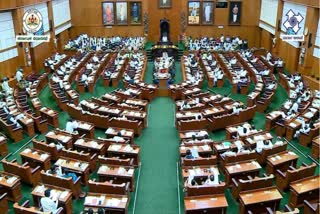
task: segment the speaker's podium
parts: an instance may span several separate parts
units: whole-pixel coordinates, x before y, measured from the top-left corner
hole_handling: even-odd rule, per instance
[[[170,40],[170,25],[169,20],[165,19],[161,19],[160,22],[160,35],[159,42],[155,45],[153,45],[152,50],[151,48],[152,52],[153,59],[157,58],[158,57],[162,57],[164,52],[170,57],[174,57],[177,61],[178,53],[178,47],[174,45],[173,44]]]

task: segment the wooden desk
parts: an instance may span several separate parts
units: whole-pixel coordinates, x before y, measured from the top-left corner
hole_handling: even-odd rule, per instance
[[[191,166],[183,166],[182,170],[182,174],[184,181],[191,175],[193,175],[196,180],[205,181],[208,177],[210,175],[215,171],[219,172],[218,167],[217,165],[214,165],[210,166],[199,166],[195,167]]]
[[[7,193],[7,197],[9,201],[10,200],[16,202],[22,197],[21,192],[21,184],[20,179],[19,177],[12,174],[6,172],[0,171],[0,195]]]
[[[317,160],[318,158],[319,160],[319,156],[320,142],[320,136],[317,137],[312,140],[312,144],[311,155],[313,158]]]
[[[81,121],[76,121],[78,122],[78,126],[76,130],[78,131],[79,135],[80,136],[85,135],[85,137],[92,139],[94,138],[94,125],[90,123]]]
[[[49,131],[45,136],[47,141],[49,142],[53,142],[57,141],[63,145],[64,145],[64,147],[68,149],[73,147],[72,146],[73,139],[71,135],[67,135],[63,133],[57,133],[53,131]]]
[[[260,164],[257,161],[253,160],[247,160],[249,161],[244,161],[236,163],[226,164],[225,167],[225,171],[226,181],[227,185],[231,185],[232,181],[232,178],[238,179],[242,178],[247,178],[247,176],[249,176],[253,177],[258,176],[259,172],[261,168]]]
[[[269,174],[275,174],[276,170],[278,169],[281,171],[286,171],[289,167],[290,165],[295,166],[299,156],[294,153],[295,152],[289,151],[284,151],[271,156],[268,156],[267,161],[266,173]]]
[[[224,194],[217,194],[219,195],[203,196],[192,196],[186,197],[184,198],[185,208],[185,214],[190,214],[211,213],[226,213],[226,210],[228,206],[228,204]]]
[[[7,139],[5,136],[5,135],[0,134],[0,154],[3,158],[4,157],[8,154]]]
[[[21,125],[28,135],[29,136],[31,137],[35,135],[34,120],[31,118],[26,117],[28,118],[23,118],[18,121],[22,122],[20,123]]]
[[[106,131],[105,133],[107,138],[114,137],[114,136],[118,136],[119,131],[121,133],[121,137],[128,138],[130,139],[130,143],[133,144],[134,138],[134,130],[132,129],[127,129],[115,127],[109,127]]]
[[[179,149],[180,153],[180,156],[184,157],[185,155],[186,157],[186,151],[189,150],[196,150],[201,157],[209,156],[213,154],[213,150],[212,149],[209,145],[205,144],[206,145],[196,146],[183,146],[181,145]]]
[[[104,155],[106,151],[106,147],[104,143],[97,139],[93,139],[81,138],[77,140],[76,140],[73,146],[77,149],[79,149],[82,151],[86,151],[92,154],[96,153],[97,154]]]
[[[107,152],[108,157],[115,157],[115,156],[119,157],[119,156],[124,159],[129,158],[133,158],[134,160],[133,164],[136,166],[138,166],[140,161],[140,147],[137,145],[132,145],[116,144],[112,144],[108,147]]]
[[[94,209],[92,210],[96,210],[99,208],[103,208],[108,213],[112,213],[127,214],[128,210],[128,207],[130,199],[128,195],[119,195],[107,194],[93,193],[89,192],[84,201],[85,210],[87,210],[90,208]]]
[[[291,207],[302,207],[303,205],[303,201],[306,200],[311,201],[309,202],[315,201],[319,202],[320,179],[320,178],[319,174],[315,176],[309,177],[290,183],[290,194],[289,203]]]
[[[80,174],[81,178],[81,182],[85,185],[89,184],[88,183],[89,177],[89,163],[87,162],[76,160],[70,158],[64,157],[63,157],[56,161],[55,165],[60,166],[66,170],[70,172],[74,172],[75,173],[79,176]]]
[[[273,186],[274,187],[270,187],[259,189],[242,192],[239,194],[240,198],[239,197],[240,205],[240,212],[238,213],[244,214],[248,212],[248,210],[252,211],[254,213],[261,213],[265,211],[266,207],[271,207],[274,211],[278,210],[282,196],[278,190],[277,187]]]
[[[132,167],[121,166],[109,165],[101,165],[99,168],[97,173],[99,177],[99,181],[105,181],[114,180],[114,182],[119,183],[123,183],[130,182],[130,190],[133,191],[134,191],[134,168]]]
[[[49,170],[51,166],[50,160],[51,162],[51,156],[50,154],[36,149],[27,148],[20,153],[21,157],[21,159],[23,163],[28,162],[29,164],[32,168],[37,168],[35,167],[40,166],[41,169],[45,170]]]
[[[40,110],[41,116],[42,118],[47,119],[48,123],[56,128],[59,128],[59,115],[57,111],[50,109],[46,107],[42,107]]]
[[[61,194],[59,198],[58,207],[63,207],[63,213],[70,214],[74,213],[73,212],[72,205],[72,193],[70,190],[55,186],[44,184],[43,185],[39,185],[35,187],[31,193],[32,194],[34,203],[36,207],[40,207],[40,201],[43,196],[44,198],[44,194],[45,190],[50,188],[54,193],[58,194],[62,193]]]

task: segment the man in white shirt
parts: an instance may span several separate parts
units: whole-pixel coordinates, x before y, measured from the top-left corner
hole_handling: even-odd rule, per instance
[[[20,68],[19,68],[16,73],[16,79],[18,83],[23,79],[23,70]]]
[[[3,80],[2,86],[2,90],[4,91],[6,95],[11,95],[13,91],[13,89],[9,86],[8,79],[6,76]]]
[[[267,54],[267,61],[270,61],[272,59],[272,55],[269,51]]]
[[[60,196],[60,194],[59,193],[55,199],[52,198],[51,193],[51,189],[46,189],[44,193],[44,197],[41,198],[40,203],[42,208],[44,212],[52,212],[50,213],[56,214],[58,211],[58,200]]]
[[[74,120],[73,119],[69,119],[66,125],[66,131],[70,133],[71,133],[75,132],[78,127],[78,123]]]

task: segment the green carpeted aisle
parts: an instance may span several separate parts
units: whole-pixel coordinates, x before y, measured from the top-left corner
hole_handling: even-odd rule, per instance
[[[141,137],[135,142],[141,146],[141,160],[142,164],[135,213],[142,214],[158,213],[161,214],[176,214],[178,209],[177,186],[176,164],[178,160],[178,143],[179,139],[174,124],[174,102],[169,98],[165,98],[156,98],[149,106],[150,109],[148,113],[148,127],[143,133]]]

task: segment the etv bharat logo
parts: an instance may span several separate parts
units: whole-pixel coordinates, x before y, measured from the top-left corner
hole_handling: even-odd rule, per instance
[[[286,29],[287,31],[287,35],[296,35],[299,31],[302,28],[299,25],[302,21],[304,19],[300,13],[296,14],[290,9],[287,13],[286,16],[287,16],[287,20],[283,23],[283,25]]]
[[[30,33],[36,33],[40,30],[41,30],[43,23],[43,19],[41,14],[38,10],[34,9],[31,9],[26,12],[25,13],[23,17],[23,25],[25,30]]]

